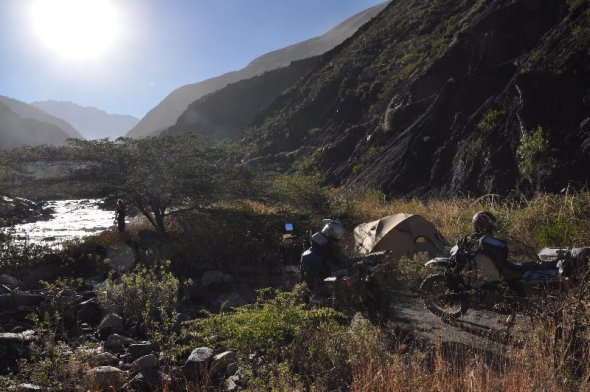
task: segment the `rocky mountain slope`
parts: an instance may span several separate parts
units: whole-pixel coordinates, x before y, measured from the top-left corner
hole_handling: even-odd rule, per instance
[[[251,163],[269,162],[281,164],[288,171],[298,162],[300,169],[319,169],[327,183],[338,186],[374,186],[391,195],[440,195],[508,193],[517,188],[524,190],[542,189],[556,191],[569,184],[588,185],[590,162],[590,5],[588,1],[528,0],[407,1],[394,2],[343,44],[323,55],[315,69],[256,116],[243,139],[256,149],[249,157]]]
[[[256,114],[260,112],[285,90],[294,84],[319,62],[319,57],[313,57],[308,59],[296,61],[285,67],[270,71],[258,76],[231,84],[192,103],[179,118],[175,125],[163,131],[161,135],[173,135],[183,133],[196,133],[217,138],[227,138],[234,139],[240,137],[247,125],[255,118]]]
[[[73,126],[63,119],[56,117],[32,105],[4,96],[0,96],[0,103],[7,107],[14,113],[23,118],[27,118],[54,125],[66,133],[69,137],[74,138],[85,139]]]
[[[34,106],[56,117],[63,119],[73,126],[87,139],[97,139],[109,137],[113,139],[122,136],[139,122],[139,119],[129,115],[110,114],[100,109],[93,107],[86,107],[70,102],[48,100],[30,103]]]
[[[175,90],[142,118],[138,124],[125,135],[137,138],[156,134],[165,129],[175,124],[180,115],[185,111],[190,103],[210,93],[218,90],[230,84],[259,75],[265,72],[286,66],[293,61],[319,55],[336,46],[352,35],[357,29],[381,11],[388,3],[383,3],[366,10],[348,19],[323,35],[291,46],[268,53],[254,60],[244,68],[238,71],[230,72],[214,78],[181,87]]]

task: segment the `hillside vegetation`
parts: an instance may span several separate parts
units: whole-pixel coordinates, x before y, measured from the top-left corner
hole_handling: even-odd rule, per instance
[[[324,55],[315,69],[256,116],[246,132],[245,141],[252,146],[252,163],[270,162],[288,170],[297,162],[319,170],[327,183],[338,186],[372,186],[390,195],[461,194],[509,193],[517,188],[525,192],[541,189],[557,192],[570,183],[582,186],[588,182],[589,152],[590,74],[589,70],[590,14],[588,2],[490,0],[461,2],[438,0],[433,2],[395,1],[341,45]]]

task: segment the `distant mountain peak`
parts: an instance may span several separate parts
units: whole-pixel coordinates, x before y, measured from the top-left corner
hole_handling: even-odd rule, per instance
[[[139,120],[135,117],[130,115],[111,114],[101,109],[91,106],[84,106],[68,101],[47,100],[43,101],[33,102],[32,105],[53,115],[63,119],[71,124],[85,137],[89,139],[111,138],[114,139],[123,135],[137,124]]]

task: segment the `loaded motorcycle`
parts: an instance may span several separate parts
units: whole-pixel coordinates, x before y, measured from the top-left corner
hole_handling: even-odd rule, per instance
[[[466,313],[469,308],[488,307],[513,314],[516,305],[523,305],[523,299],[532,296],[538,300],[526,306],[530,307],[534,303],[539,303],[539,299],[547,298],[546,294],[558,292],[570,284],[569,276],[572,274],[573,264],[570,250],[557,250],[550,254],[546,254],[544,262],[515,263],[508,260],[508,249],[505,242],[494,237],[473,235],[464,238],[453,247],[449,258],[434,258],[425,264],[427,268],[437,271],[423,280],[420,287],[425,306],[435,314],[444,318],[456,318]]]
[[[350,268],[334,272],[332,276],[325,278],[323,281],[329,293],[329,305],[344,313],[352,313],[356,311],[365,311],[372,322],[386,321],[389,316],[390,303],[386,288],[386,275],[377,265],[382,264],[388,253],[387,251],[380,251],[349,259]]]

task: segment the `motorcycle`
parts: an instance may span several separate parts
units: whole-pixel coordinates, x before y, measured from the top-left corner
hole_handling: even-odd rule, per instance
[[[350,268],[337,271],[331,276],[327,277],[323,281],[329,293],[328,301],[333,308],[347,314],[351,314],[357,311],[366,312],[370,320],[374,322],[379,322],[387,320],[389,316],[390,301],[386,289],[386,275],[379,271],[377,265],[382,263],[388,253],[387,251],[381,251],[354,258],[349,260]]]
[[[515,309],[519,306],[526,310],[539,305],[542,300],[550,298],[547,294],[559,292],[571,284],[570,277],[574,268],[570,251],[566,249],[557,249],[552,252],[545,252],[541,262],[513,263],[508,260],[508,249],[505,242],[489,236],[478,237],[472,236],[461,240],[451,250],[451,256],[447,258],[438,257],[427,262],[425,266],[436,271],[421,282],[420,291],[427,309],[443,318],[450,319],[459,317],[466,313],[469,308],[492,308],[497,311],[510,314],[508,322],[512,321]],[[536,299],[524,305],[524,299],[532,297]]]

